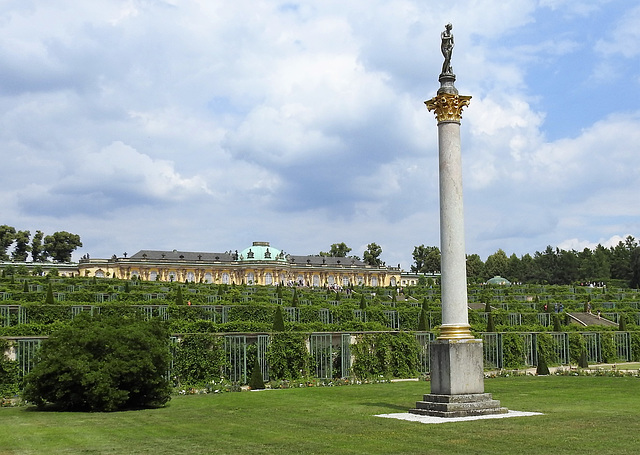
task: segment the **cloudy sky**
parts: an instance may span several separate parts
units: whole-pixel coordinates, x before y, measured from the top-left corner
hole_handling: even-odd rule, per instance
[[[0,3],[0,222],[22,230],[69,231],[80,235],[84,245],[74,256],[108,257],[142,249],[171,249],[218,252],[245,248],[258,239],[292,254],[315,254],[343,241],[360,257],[371,241],[383,246],[382,260],[409,269],[414,245],[439,245],[436,119],[422,103],[436,94],[441,66],[440,32],[451,21],[456,43],[452,62],[460,93],[474,97],[462,116],[462,134],[467,252],[486,257],[501,248],[508,254],[532,254],[550,245],[568,249],[614,243],[627,235],[640,236],[640,5],[627,0],[453,0],[447,2],[399,0],[300,1],[216,0],[53,0],[5,0]]]

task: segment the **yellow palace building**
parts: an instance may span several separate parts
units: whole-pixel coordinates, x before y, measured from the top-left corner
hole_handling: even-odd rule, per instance
[[[112,277],[124,279],[136,278],[148,281],[167,281],[192,282],[216,284],[244,284],[259,285],[294,284],[312,287],[333,286],[342,287],[362,285],[369,286],[395,286],[400,284],[400,268],[383,265],[377,266],[366,265],[363,261],[349,257],[326,257],[313,255],[301,256],[287,254],[265,242],[255,242],[241,251],[229,251],[222,253],[146,250],[142,250],[129,257],[125,253],[122,258],[114,256],[109,259],[93,259],[86,256],[79,261],[78,266],[80,276]]]

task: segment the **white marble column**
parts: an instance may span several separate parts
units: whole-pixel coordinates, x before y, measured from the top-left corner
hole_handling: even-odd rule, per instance
[[[456,93],[439,93],[436,97],[426,102],[428,110],[434,110],[438,123],[439,159],[440,204],[441,293],[442,313],[441,339],[472,339],[468,318],[466,267],[466,252],[465,248],[460,131],[460,123],[462,108],[468,105],[471,97],[461,96]]]

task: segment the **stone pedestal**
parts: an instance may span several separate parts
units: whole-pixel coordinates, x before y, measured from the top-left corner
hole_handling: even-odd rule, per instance
[[[445,395],[428,394],[423,396],[423,401],[416,402],[416,408],[409,410],[409,413],[415,414],[449,418],[456,417],[463,417],[498,414],[504,414],[508,412],[507,408],[500,407],[500,401],[492,399],[491,393],[483,393],[481,394]]]
[[[416,403],[416,408],[409,410],[410,413],[442,417],[461,417],[504,413],[508,412],[506,408],[502,408],[499,401],[492,399],[492,395],[484,392],[483,361],[483,340],[475,339],[449,340],[438,339],[430,345],[431,371],[431,393],[423,396],[423,400]]]

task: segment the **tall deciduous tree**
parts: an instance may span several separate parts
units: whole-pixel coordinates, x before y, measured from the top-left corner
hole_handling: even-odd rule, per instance
[[[73,251],[82,245],[79,235],[70,233],[65,231],[59,231],[44,238],[44,249],[51,258],[58,262],[70,262]]]
[[[441,268],[441,256],[439,248],[435,246],[427,246],[422,245],[414,247],[412,255],[414,259],[414,263],[411,267],[411,271],[415,273],[429,273],[440,272]]]
[[[467,277],[474,280],[484,279],[484,263],[478,254],[469,254],[466,259],[466,269]]]
[[[44,252],[43,243],[44,233],[38,229],[33,236],[31,242],[31,254],[33,262],[44,262],[47,257],[45,250]]]
[[[521,261],[514,252],[508,259],[506,273],[505,277],[512,281],[522,281],[522,275]]]
[[[16,232],[15,228],[7,225],[0,225],[0,260],[5,261],[9,261],[9,256],[7,251],[14,241]]]
[[[329,252],[320,252],[319,255],[329,257],[346,257],[347,255],[352,249],[343,242],[340,243],[332,244]]]
[[[26,230],[27,231],[17,231],[15,235],[15,242],[16,244],[12,253],[12,258],[14,261],[25,262],[27,259],[28,254],[31,249],[29,244],[30,238],[30,231]]]
[[[486,273],[489,278],[496,276],[505,276],[507,271],[508,265],[508,259],[506,254],[501,248],[497,252],[489,256],[485,262],[485,269]]]
[[[640,288],[640,246],[633,248],[631,255],[631,275],[630,286],[636,289]]]
[[[382,262],[380,258],[382,251],[381,247],[375,243],[371,243],[367,245],[367,250],[363,254],[363,259],[366,264],[373,266],[380,266]]]

